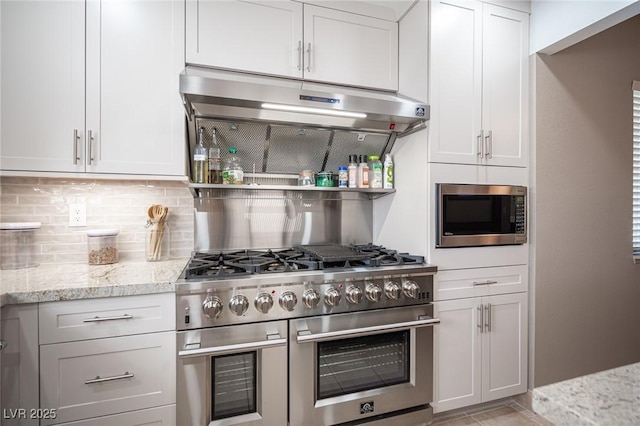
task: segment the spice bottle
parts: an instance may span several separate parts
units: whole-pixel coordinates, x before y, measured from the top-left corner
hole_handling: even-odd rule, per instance
[[[347,188],[348,186],[348,171],[347,167],[343,166],[339,166],[338,169],[338,187],[343,188]]]
[[[216,184],[222,184],[221,155],[219,146],[217,142],[216,131],[215,127],[212,131],[212,142],[209,148],[208,157],[209,183]]]
[[[360,155],[358,169],[358,188],[369,188],[369,167],[367,161],[367,155]]]
[[[358,172],[358,159],[357,155],[349,155],[348,172],[348,188],[358,188],[358,178],[357,180]]]
[[[223,184],[243,184],[243,169],[241,165],[241,160],[237,153],[237,147],[230,147],[229,150],[230,155],[225,159],[225,164],[223,169],[222,176]]]
[[[204,145],[205,127],[199,127],[197,142],[194,148],[193,157],[193,174],[192,179],[194,183],[208,183],[208,156],[207,151]]]
[[[390,189],[394,187],[394,176],[393,163],[390,154],[386,154],[385,159],[383,166],[383,188]]]
[[[383,184],[383,166],[379,159],[379,156],[369,156],[369,184],[370,188],[382,188]]]

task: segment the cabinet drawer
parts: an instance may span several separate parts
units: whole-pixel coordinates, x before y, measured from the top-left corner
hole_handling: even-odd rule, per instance
[[[446,300],[462,298],[502,294],[527,291],[528,287],[528,265],[516,265],[514,266],[453,270],[440,271],[435,275],[434,284],[434,300]]]
[[[116,425],[121,426],[176,426],[176,409],[174,404],[166,406],[142,410],[115,415],[96,418],[74,422],[65,423],[59,426],[112,426]]]
[[[39,324],[40,344],[45,344],[137,334],[164,331],[175,330],[175,296],[171,294],[156,294],[152,295],[119,297],[44,303],[39,305]]]
[[[52,420],[42,420],[42,425],[61,423],[164,405],[175,404],[175,367],[176,363],[175,346],[175,332],[160,333],[46,345],[40,347],[41,394],[41,408],[56,408],[57,418]]]

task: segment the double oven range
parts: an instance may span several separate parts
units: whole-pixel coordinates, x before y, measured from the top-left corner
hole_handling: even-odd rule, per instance
[[[316,245],[274,250],[244,250],[225,252],[195,252],[176,286],[177,304],[178,391],[177,412],[178,424],[182,426],[254,425],[267,426],[317,426],[351,424],[426,424],[432,419],[433,326],[440,321],[433,318],[432,296],[435,267],[425,264],[423,258],[370,245]]]

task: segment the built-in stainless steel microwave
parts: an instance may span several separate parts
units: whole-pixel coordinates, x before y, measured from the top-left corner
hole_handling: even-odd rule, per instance
[[[523,186],[463,184],[438,183],[436,187],[436,247],[441,248],[487,246],[497,245],[520,244],[527,243],[527,188]]]

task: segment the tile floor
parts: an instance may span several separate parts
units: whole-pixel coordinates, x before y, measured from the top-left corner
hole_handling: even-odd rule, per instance
[[[479,408],[472,410],[460,412],[453,414],[443,413],[442,415],[436,414],[432,426],[464,426],[473,425],[496,426],[554,426],[551,422],[523,407],[514,401],[509,401],[496,406]]]

